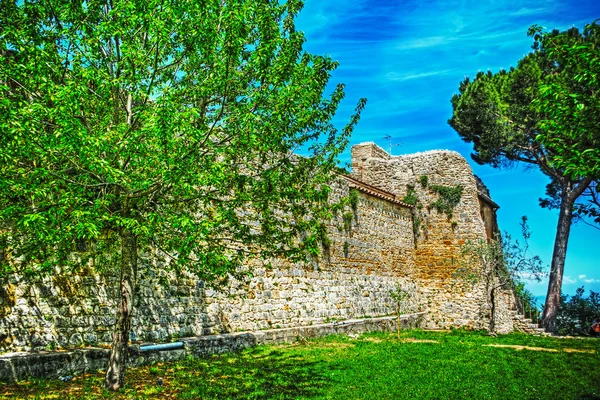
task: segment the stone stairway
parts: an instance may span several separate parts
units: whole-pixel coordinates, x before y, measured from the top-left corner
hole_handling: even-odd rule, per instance
[[[519,331],[521,332],[543,336],[551,336],[551,333],[546,332],[544,328],[539,327],[537,323],[533,322],[530,318],[527,318],[514,309],[511,313],[513,324],[514,328],[515,326],[515,331]]]

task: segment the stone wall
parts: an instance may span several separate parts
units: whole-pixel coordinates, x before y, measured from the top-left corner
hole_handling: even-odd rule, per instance
[[[340,177],[332,183],[332,202],[348,197],[351,190],[356,190],[358,201],[354,210],[349,204],[328,223],[329,245],[320,257],[306,263],[294,263],[284,259],[270,260],[269,264],[253,264],[254,277],[245,281],[235,281],[219,292],[193,276],[170,276],[152,254],[142,255],[137,301],[135,308],[131,338],[135,341],[163,341],[184,337],[299,327],[352,319],[380,317],[394,313],[396,305],[389,294],[400,286],[412,293],[404,312],[426,312],[422,326],[430,328],[466,327],[478,329],[489,327],[490,313],[485,282],[468,282],[459,275],[461,247],[467,242],[487,239],[481,212],[480,195],[470,167],[458,153],[439,151],[392,157],[373,143],[353,146],[353,177]],[[0,351],[60,348],[110,344],[118,289],[117,279],[109,274],[101,277],[88,273],[74,276],[57,268],[56,274],[41,281],[12,276],[0,288]],[[463,195],[450,216],[431,207],[440,195],[432,189],[436,185],[446,187],[461,186]],[[514,329],[508,314],[512,304],[498,295],[496,310],[502,310],[500,332]],[[410,206],[404,200],[410,189],[418,201]]]
[[[135,307],[131,339],[146,341],[162,341],[180,337],[303,326],[347,319],[390,315],[395,310],[389,291],[409,282],[415,266],[414,241],[410,208],[376,193],[372,194],[359,190],[356,212],[349,205],[329,222],[328,231],[331,244],[323,256],[308,263],[292,263],[283,259],[271,260],[270,265],[254,265],[254,277],[244,282],[234,281],[220,292],[189,276],[170,276],[152,256],[142,256],[137,302]],[[101,277],[90,274],[72,275],[57,270],[56,274],[41,281],[28,280],[13,275],[5,285],[0,308],[0,349],[7,351],[109,344],[114,323],[118,283],[114,276]],[[332,183],[333,201],[349,196],[350,184],[341,178]],[[412,298],[417,308],[418,293]]]

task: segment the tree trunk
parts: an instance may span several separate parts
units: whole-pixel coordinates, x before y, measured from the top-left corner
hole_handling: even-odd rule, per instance
[[[489,300],[490,298],[490,303],[491,311],[490,309],[491,316],[490,320],[489,329],[490,334],[491,334],[495,335],[496,331],[496,299],[495,292],[496,288],[494,284],[490,291]]]
[[[129,231],[123,231],[121,235],[121,250],[122,254],[121,265],[120,290],[120,297],[116,317],[116,321],[110,357],[105,379],[105,385],[110,390],[117,391],[124,383],[124,374],[128,357],[128,346],[135,287],[137,282],[137,241],[135,236]]]
[[[554,333],[556,330],[556,318],[560,302],[560,298],[567,247],[572,219],[572,213],[574,202],[572,194],[566,191],[563,191],[559,217],[552,258],[548,289],[546,298],[542,320],[542,324],[546,331]]]
[[[400,339],[401,321],[401,311],[399,306],[397,309],[397,337],[398,341]]]

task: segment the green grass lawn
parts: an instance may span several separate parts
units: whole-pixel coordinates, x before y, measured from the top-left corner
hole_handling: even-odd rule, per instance
[[[460,331],[446,332],[404,331],[399,339],[393,334],[367,334],[354,339],[338,336],[284,346],[259,347],[239,353],[188,360],[174,364],[162,364],[127,370],[127,386],[116,395],[102,389],[102,374],[81,376],[66,384],[57,380],[23,382],[17,385],[0,385],[0,398],[80,399],[95,398],[127,399],[132,398],[222,399],[230,398],[249,399],[289,399],[293,398],[334,399],[600,399],[600,339],[561,339],[513,334],[494,338],[481,333]],[[156,384],[159,377],[164,381],[162,387]]]

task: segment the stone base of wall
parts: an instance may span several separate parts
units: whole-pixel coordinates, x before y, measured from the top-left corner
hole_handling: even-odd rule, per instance
[[[184,344],[183,348],[163,351],[141,352],[139,345],[130,346],[129,366],[139,366],[160,362],[181,360],[189,356],[196,357],[237,351],[263,344],[287,343],[334,334],[356,334],[379,331],[389,332],[396,330],[397,316],[389,316],[375,318],[355,319],[326,324],[250,332],[241,332],[186,338],[180,340]],[[76,375],[84,373],[96,373],[106,367],[110,353],[108,349],[89,348],[62,352],[10,353],[0,356],[0,382],[16,382],[30,377],[41,378],[57,378],[61,376]],[[400,316],[404,326],[419,327],[425,312]]]

